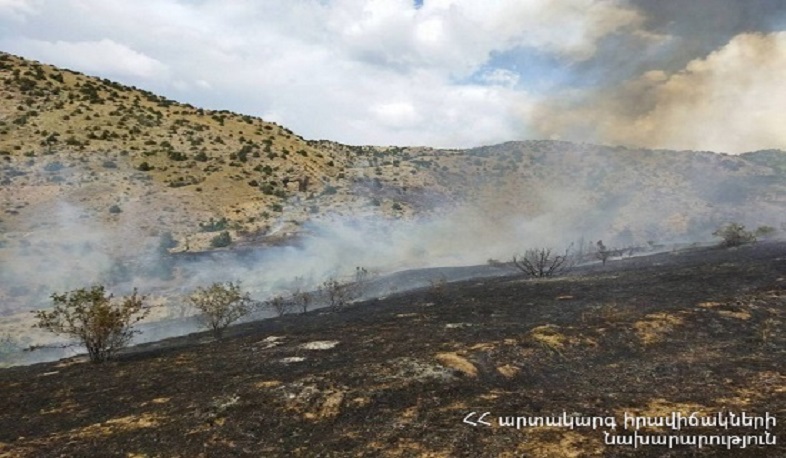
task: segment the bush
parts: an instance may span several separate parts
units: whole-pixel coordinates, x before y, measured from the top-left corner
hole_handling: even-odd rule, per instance
[[[236,321],[250,313],[252,302],[248,293],[243,293],[239,283],[228,282],[224,283],[217,282],[206,288],[199,287],[188,299],[189,303],[200,313],[199,318],[204,326],[212,330],[215,339],[221,339],[225,328]]]
[[[225,230],[228,224],[228,221],[226,217],[223,217],[217,220],[211,217],[208,222],[204,223],[199,223],[200,229],[203,232],[216,232]]]
[[[774,227],[765,225],[757,228],[754,234],[756,238],[768,239],[773,237],[777,231]]]
[[[122,212],[122,210],[119,205],[115,204],[109,207],[109,213],[114,214],[118,214]]]
[[[136,168],[140,171],[146,172],[154,169],[155,168],[148,163],[147,161],[143,162]]]
[[[714,236],[722,238],[720,245],[724,247],[734,247],[749,243],[755,242],[756,238],[752,232],[746,230],[744,225],[736,223],[730,223],[716,230],[713,234]]]
[[[529,276],[539,278],[550,277],[567,272],[574,264],[573,258],[570,254],[570,248],[566,249],[563,255],[558,255],[550,248],[542,248],[540,249],[531,249],[526,251],[523,256],[514,256],[512,260],[513,265]]]
[[[231,236],[227,231],[223,231],[216,236],[212,238],[210,242],[210,246],[214,248],[221,248],[229,246],[232,242]]]
[[[34,312],[38,323],[34,326],[59,334],[63,334],[79,340],[87,349],[90,360],[95,363],[107,361],[120,349],[126,346],[137,331],[132,330],[132,326],[148,314],[149,308],[144,306],[144,297],[138,296],[136,290],[130,295],[115,303],[111,294],[107,295],[104,286],[95,286],[90,289],[83,288],[62,294],[53,294],[54,309],[50,311],[43,310]]]

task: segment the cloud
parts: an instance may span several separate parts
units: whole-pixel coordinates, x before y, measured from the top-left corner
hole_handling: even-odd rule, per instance
[[[308,138],[328,138],[354,144],[427,144],[435,146],[470,146],[519,138],[528,131],[515,123],[514,112],[527,111],[534,95],[525,88],[516,88],[517,74],[511,69],[487,67],[492,56],[525,47],[541,49],[568,61],[589,59],[602,36],[637,25],[642,19],[635,10],[612,1],[554,0],[476,2],[468,0],[430,0],[417,7],[409,0],[306,0],[301,2],[208,0],[199,2],[177,2],[173,0],[106,1],[64,0],[43,9],[24,9],[25,25],[17,24],[0,33],[0,45],[11,52],[141,87],[191,104],[258,115],[275,113],[277,120]],[[468,78],[482,69],[483,78]]]
[[[25,18],[30,15],[38,13],[40,7],[39,2],[35,2],[27,0],[0,0],[0,18],[7,18],[16,21],[24,22]]]
[[[45,9],[35,0],[0,0],[0,49],[112,79],[202,107],[273,117],[306,138],[325,138],[352,144],[386,144],[467,147],[518,139],[552,137],[577,140],[680,148],[712,148],[727,151],[784,145],[766,119],[743,135],[749,116],[773,110],[754,107],[765,91],[779,92],[764,71],[756,67],[741,69],[752,60],[741,50],[757,46],[737,36],[773,37],[786,22],[778,0],[753,0],[750,8],[732,0],[697,2],[625,0],[428,0],[417,4],[409,0],[198,1],[188,2],[172,0],[104,1],[68,0],[48,3]],[[738,87],[729,91],[716,77],[726,66],[738,76],[724,76]],[[692,131],[682,124],[686,116],[702,120]],[[730,108],[747,110],[747,114],[720,116]],[[777,64],[769,61],[764,67],[778,71]]]
[[[166,65],[159,61],[124,45],[108,39],[97,41],[70,42],[62,41],[51,42],[25,39],[18,42],[17,46],[28,54],[34,55],[45,62],[59,65],[92,74],[139,78],[147,80],[162,79],[168,76],[169,71]]]
[[[772,34],[748,33],[737,35],[724,46],[704,58],[691,60],[684,68],[674,72],[652,70],[620,86],[601,93],[573,93],[540,108],[538,128],[542,135],[569,139],[590,138],[598,142],[662,148],[721,151],[735,153],[777,147],[786,148],[786,133],[782,128],[786,119],[782,109],[786,101],[786,93],[782,88],[781,75],[786,74],[786,31]]]

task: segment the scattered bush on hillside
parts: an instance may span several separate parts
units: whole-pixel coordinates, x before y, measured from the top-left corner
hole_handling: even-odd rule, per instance
[[[229,282],[223,283],[217,282],[206,288],[200,287],[188,297],[188,301],[199,313],[199,318],[205,328],[209,328],[216,339],[221,339],[225,329],[231,324],[250,313],[252,309],[252,302],[248,293],[242,292],[239,282]]]
[[[756,236],[751,232],[746,230],[744,225],[733,222],[721,227],[714,232],[713,235],[722,239],[720,245],[724,247],[734,247],[746,244],[756,242]]]
[[[223,231],[216,236],[212,238],[210,242],[210,246],[214,248],[221,248],[229,246],[232,242],[232,239],[228,231]]]
[[[117,302],[113,302],[113,294],[107,294],[103,286],[95,286],[89,289],[83,288],[61,294],[54,293],[51,297],[55,307],[52,311],[42,310],[33,312],[38,323],[34,326],[59,334],[63,334],[78,340],[87,349],[90,360],[95,363],[109,360],[120,349],[126,346],[137,332],[132,329],[133,325],[146,317],[150,309],[144,305],[145,297],[137,295],[136,291]]]
[[[574,264],[574,260],[570,253],[570,247],[565,250],[564,254],[558,254],[551,248],[529,249],[523,255],[513,256],[512,261],[513,265],[529,276],[539,278],[551,277],[565,273],[572,268]]]
[[[227,228],[228,224],[227,218],[223,217],[217,220],[211,217],[207,222],[203,223],[199,223],[200,230],[203,232],[214,232],[223,231]]]

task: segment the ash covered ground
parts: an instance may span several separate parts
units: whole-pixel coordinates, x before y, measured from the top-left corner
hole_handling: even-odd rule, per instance
[[[214,342],[206,332],[132,347],[112,362],[98,366],[73,359],[0,370],[0,456],[430,456],[530,456],[534,457],[633,456],[784,456],[786,421],[786,243],[762,243],[733,249],[701,248],[631,258],[577,268],[565,276],[537,281],[515,274],[463,280],[358,303],[336,313],[317,309],[307,314],[246,323],[230,328],[224,341]],[[705,415],[732,412],[774,416],[778,423],[767,432],[778,440],[775,445],[748,448],[632,446],[606,445],[603,428],[525,427],[520,429],[500,425],[500,416],[550,417],[564,414],[574,417],[616,418],[621,424],[625,414],[656,417],[676,412]],[[765,430],[704,428],[676,431],[654,428],[642,429],[639,434],[763,434]],[[488,413],[489,426],[463,423],[469,412]],[[432,275],[432,271],[405,275]]]

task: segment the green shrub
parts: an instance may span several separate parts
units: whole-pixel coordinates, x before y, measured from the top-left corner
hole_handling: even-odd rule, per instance
[[[95,286],[90,289],[83,288],[62,294],[53,294],[54,309],[50,311],[42,310],[33,312],[38,323],[34,326],[59,334],[63,334],[78,340],[87,349],[90,360],[97,363],[108,360],[120,349],[126,346],[137,331],[132,330],[133,325],[145,317],[150,309],[144,306],[144,297],[137,295],[136,291],[114,304],[112,294],[107,295],[104,286]]]
[[[216,339],[221,339],[225,328],[252,311],[252,302],[248,294],[242,292],[239,283],[226,282],[228,283],[214,283],[208,288],[198,288],[188,299],[191,305],[200,313],[199,318],[205,326],[211,329]]]
[[[154,169],[155,168],[148,163],[147,161],[143,162],[136,168],[140,171],[146,172]]]
[[[220,248],[229,246],[233,242],[230,235],[227,231],[223,231],[211,239],[210,243],[211,247],[216,248]]]
[[[217,220],[211,217],[208,222],[199,224],[201,232],[215,232],[222,231],[226,229],[228,224],[228,220],[224,217]]]

